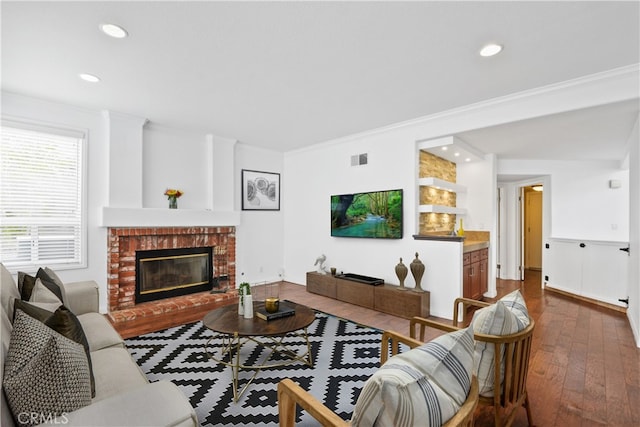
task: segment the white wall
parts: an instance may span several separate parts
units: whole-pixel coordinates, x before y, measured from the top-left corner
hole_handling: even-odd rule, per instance
[[[639,129],[640,121],[640,116],[637,121],[633,132],[629,139],[630,149],[629,159],[630,167],[629,185],[630,207],[630,217],[629,238],[630,246],[629,293],[629,305],[627,313],[628,318],[635,336],[637,346],[640,347],[640,133]]]
[[[167,188],[180,189],[185,194],[177,200],[180,209],[206,209],[209,198],[209,188],[207,184],[208,174],[207,142],[205,134],[191,131],[168,128],[155,123],[150,123],[144,127],[143,146],[143,162],[141,166],[143,195],[142,208],[167,208],[168,201],[164,193]]]
[[[619,162],[597,161],[558,161],[498,160],[498,175],[527,175],[550,176],[550,180],[544,189],[544,194],[551,197],[543,201],[543,209],[550,209],[550,224],[549,237],[594,240],[619,241],[624,242],[628,241],[629,223],[628,170],[620,169]],[[608,184],[611,179],[621,180],[623,186],[618,189],[609,189]]]
[[[497,205],[496,158],[493,154],[485,155],[485,160],[480,162],[462,163],[457,166],[457,183],[464,185],[470,190],[458,196],[457,201],[458,205],[467,209],[467,214],[463,216],[465,223],[464,230],[489,231],[490,241],[489,252],[488,289],[486,297],[495,297],[497,293],[496,288],[496,271],[494,267],[497,263]]]
[[[421,133],[415,127],[407,126],[319,145],[305,150],[286,153],[284,170],[286,187],[284,210],[284,222],[286,279],[298,283],[306,283],[306,272],[315,270],[314,261],[321,253],[327,256],[327,266],[336,267],[338,271],[360,274],[382,278],[388,283],[398,284],[395,267],[401,257],[408,267],[416,252],[426,268],[421,284],[422,288],[431,292],[430,314],[443,317],[451,317],[453,300],[461,294],[462,272],[462,245],[457,242],[440,242],[416,240],[412,237],[417,231],[415,218],[416,206],[416,136]],[[402,239],[395,240],[330,237],[330,196],[336,194],[385,190],[402,189],[404,197],[403,212],[404,223]],[[362,153],[368,153],[368,165],[350,166],[350,156]],[[407,287],[416,286],[413,278],[410,274],[404,282]]]
[[[283,258],[284,250],[284,211],[283,202],[292,194],[283,175],[283,157],[281,153],[250,146],[245,144],[238,144],[235,151],[236,155],[235,166],[237,177],[235,184],[236,204],[236,209],[241,210],[241,169],[247,169],[277,173],[281,173],[281,202],[280,211],[241,211],[241,223],[236,232],[237,258],[236,262],[237,282],[246,281],[253,284],[264,281],[276,281],[284,278],[284,269],[285,263]]]

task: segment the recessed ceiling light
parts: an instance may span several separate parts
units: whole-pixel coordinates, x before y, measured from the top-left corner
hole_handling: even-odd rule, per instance
[[[100,78],[94,75],[86,73],[80,73],[79,76],[82,80],[93,83],[96,83],[100,81]]]
[[[467,158],[466,157],[465,162],[470,162],[471,160],[471,158]]]
[[[495,44],[492,43],[485,46],[480,50],[480,55],[484,57],[488,57],[493,56],[499,53],[500,53],[503,48],[501,45]]]
[[[127,31],[123,28],[117,25],[113,24],[101,24],[100,27],[101,31],[102,31],[109,36],[116,38],[124,38],[128,36],[128,35]]]
[[[460,154],[459,152],[455,152],[454,155],[455,156],[457,157],[461,155]]]
[[[442,148],[441,146],[442,151],[447,151],[448,149],[448,147],[447,146],[443,146]]]

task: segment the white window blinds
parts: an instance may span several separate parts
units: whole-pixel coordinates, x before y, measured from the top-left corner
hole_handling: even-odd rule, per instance
[[[83,157],[84,135],[78,132],[30,126],[10,125],[3,121],[1,131],[0,162],[0,261],[9,268],[35,272],[37,267],[54,266],[61,268],[82,266],[84,262],[83,185]]]

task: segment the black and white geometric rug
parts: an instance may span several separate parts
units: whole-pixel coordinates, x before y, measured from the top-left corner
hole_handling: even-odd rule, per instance
[[[317,311],[316,319],[308,329],[313,359],[313,368],[299,362],[282,367],[265,369],[258,374],[237,403],[233,402],[231,368],[210,360],[205,351],[205,344],[213,333],[198,322],[125,340],[127,347],[150,381],[167,380],[174,382],[189,399],[203,426],[278,426],[277,393],[277,383],[284,378],[290,378],[345,420],[349,419],[363,384],[375,371],[379,365],[381,331]],[[267,350],[252,343],[243,346],[242,356],[254,361],[261,360]],[[297,426],[315,426],[320,425],[307,414],[299,411]],[[303,349],[306,344],[302,339],[290,338],[286,341],[295,348]],[[240,371],[240,382],[250,376],[254,371]],[[221,344],[216,340],[210,344],[215,346]]]

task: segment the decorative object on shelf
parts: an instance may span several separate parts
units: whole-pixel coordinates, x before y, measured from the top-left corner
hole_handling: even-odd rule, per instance
[[[239,292],[238,290],[239,299],[238,314],[244,316],[246,312],[246,308],[245,308],[247,300],[246,296],[251,296],[251,288],[249,282],[242,282],[239,286]]]
[[[272,283],[267,283],[264,285],[265,293],[265,308],[266,312],[270,313],[274,313],[278,311],[280,306],[279,293],[279,282]]]
[[[169,209],[177,209],[177,198],[181,197],[184,193],[180,190],[176,189],[167,189],[164,193],[167,197],[169,201]]]
[[[336,268],[335,267],[331,267],[330,269],[332,277],[333,276],[335,276],[337,272]]]
[[[461,237],[464,236],[463,220],[462,217],[459,221],[459,225],[460,223],[458,230],[457,235]]]
[[[415,288],[416,291],[424,291],[421,287],[421,282],[425,269],[424,265],[418,257],[419,255],[416,251],[415,255],[415,259],[411,262],[410,267],[411,272],[415,280],[416,285]]]
[[[243,169],[241,178],[242,198],[242,210],[280,210],[280,173],[275,173]]]
[[[395,266],[395,272],[399,280],[399,288],[400,290],[404,290],[406,289],[404,283],[405,279],[407,276],[408,272],[408,268],[403,264],[401,256],[399,259],[399,263]]]
[[[322,274],[326,274],[327,273],[327,269],[324,264],[325,264],[326,260],[326,255],[322,254],[315,260],[314,266],[317,266],[317,272]]]

